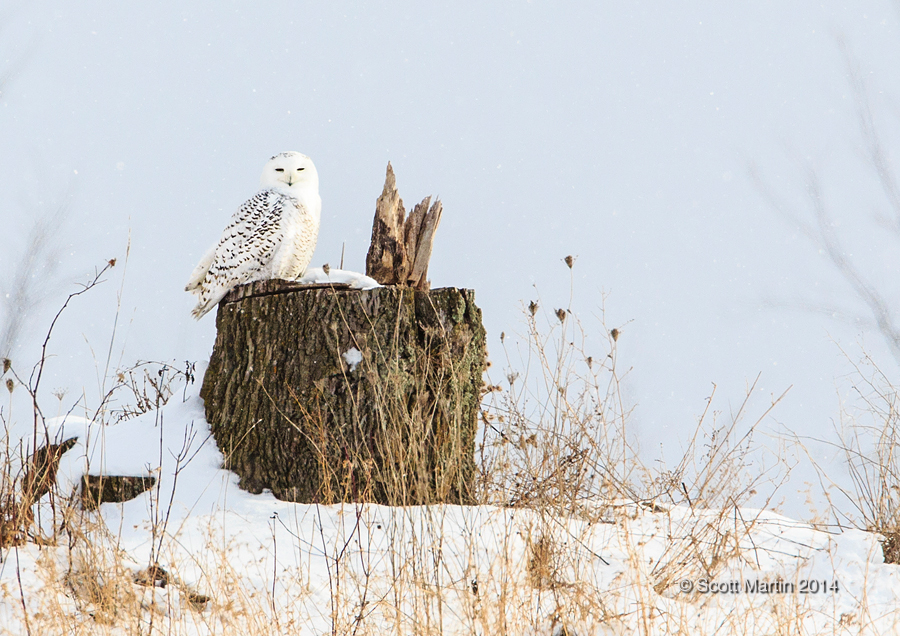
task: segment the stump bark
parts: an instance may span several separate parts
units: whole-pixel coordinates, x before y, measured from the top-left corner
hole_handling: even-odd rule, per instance
[[[268,488],[280,499],[298,502],[369,501],[392,505],[472,502],[475,472],[474,443],[485,362],[485,333],[472,290],[450,288],[422,291],[406,287],[385,287],[362,291],[328,285],[312,288],[270,279],[236,289],[218,306],[217,338],[201,391],[208,421],[228,468],[239,474],[241,487],[256,494]]]

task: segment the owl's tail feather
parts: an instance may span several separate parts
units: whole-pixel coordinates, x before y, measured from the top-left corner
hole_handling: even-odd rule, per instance
[[[198,293],[199,297],[198,303],[191,313],[194,318],[198,320],[218,305],[219,302],[226,296],[230,289],[217,286],[214,288],[201,288],[201,291]]]
[[[211,307],[211,303],[207,302],[207,303],[200,302],[191,312],[192,317],[197,320],[201,319],[204,315],[210,311]]]
[[[184,290],[190,292],[200,288],[215,258],[217,245],[213,245],[203,257],[191,274],[188,282]]]
[[[198,320],[200,319],[214,307],[218,304],[218,299],[212,300],[212,299],[204,301],[202,299],[191,312],[192,317]]]

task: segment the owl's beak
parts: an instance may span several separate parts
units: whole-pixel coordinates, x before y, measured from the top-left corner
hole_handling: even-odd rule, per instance
[[[287,183],[290,186],[288,187],[292,186],[293,182],[293,175],[288,174]]]

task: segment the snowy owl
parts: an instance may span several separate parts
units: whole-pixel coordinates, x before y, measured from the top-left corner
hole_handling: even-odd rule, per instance
[[[294,279],[303,274],[311,259],[316,245],[320,222],[321,200],[318,191],[318,175],[313,162],[300,152],[284,152],[271,158],[264,167],[259,192],[244,203],[233,216],[218,242],[204,256],[191,275],[185,289],[198,295],[198,303],[191,313],[197,320],[207,313],[232,289],[242,284],[265,279]]]

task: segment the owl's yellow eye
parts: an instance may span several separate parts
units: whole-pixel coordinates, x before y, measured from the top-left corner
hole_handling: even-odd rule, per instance
[[[298,167],[297,170],[300,171],[304,170],[306,168],[300,167]]]
[[[280,172],[284,172],[284,169],[282,168],[276,168],[275,171]]]

